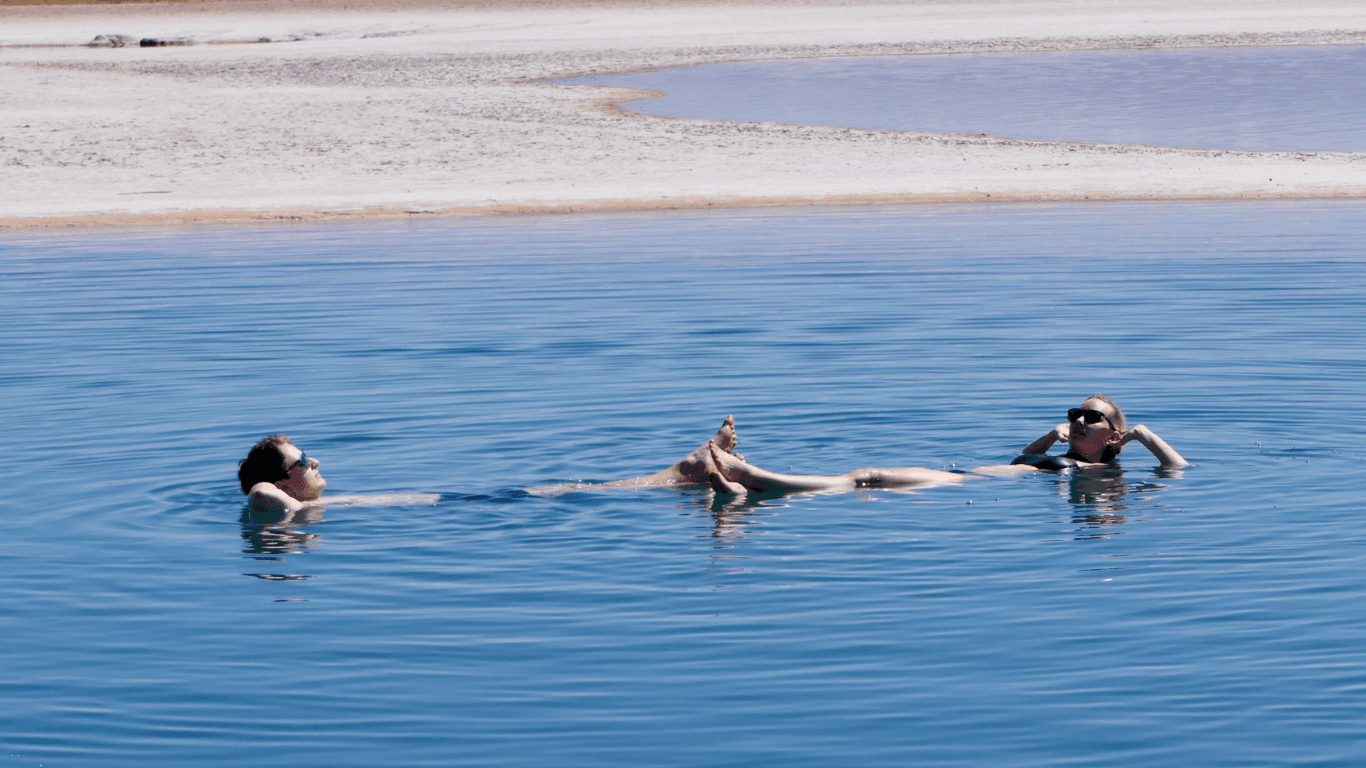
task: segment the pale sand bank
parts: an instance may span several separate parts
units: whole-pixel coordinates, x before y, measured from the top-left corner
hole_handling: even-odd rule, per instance
[[[0,7],[0,226],[211,221],[827,203],[1099,199],[1323,198],[1366,196],[1366,153],[1225,152],[638,117],[613,109],[630,91],[555,85],[544,78],[733,60],[935,52],[1211,45],[1366,44],[1366,4],[1260,2],[1185,3],[1082,0],[959,4],[841,2],[448,4],[270,1]],[[196,43],[169,47],[85,47],[97,35]]]

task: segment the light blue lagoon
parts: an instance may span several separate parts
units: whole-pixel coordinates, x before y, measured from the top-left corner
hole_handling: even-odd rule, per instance
[[[0,520],[0,766],[754,766],[1354,765],[1366,758],[1366,566],[1362,495],[1366,386],[1366,204],[1270,203],[923,206],[0,234],[0,360],[6,512]],[[967,467],[1004,462],[1093,392],[1106,392],[1195,463],[1166,473],[1136,444],[1124,452],[1122,472],[983,480],[933,490],[717,501],[704,489],[591,490],[543,499],[518,490],[545,481],[630,477],[670,465],[736,413],[744,452],[763,467],[815,473],[879,466]],[[320,461],[333,493],[442,492],[434,505],[333,507],[318,522],[283,531],[242,526],[234,470],[253,440],[283,430]]]
[[[729,63],[614,76],[594,76],[566,82],[648,88],[666,92],[666,97],[629,104],[632,110],[663,116],[986,135],[1018,139],[1139,144],[1212,149],[1362,152],[1366,144],[1366,47],[1325,46],[1315,47],[1119,50],[843,58]]]

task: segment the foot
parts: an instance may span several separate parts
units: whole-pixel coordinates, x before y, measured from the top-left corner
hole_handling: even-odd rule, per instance
[[[769,485],[757,475],[763,471],[743,460],[744,456],[716,450],[713,444],[711,457],[713,472],[720,481],[710,480],[713,489],[719,494],[722,488],[727,488],[729,493],[744,493],[754,491],[769,491]]]
[[[731,485],[743,489],[748,489],[742,482],[748,475],[749,466],[740,455],[717,450],[715,446],[711,446],[708,464],[716,476],[727,486]],[[717,480],[711,480],[713,487],[717,487]]]
[[[728,415],[717,433],[672,468],[678,475],[678,482],[706,484],[710,482],[708,475],[715,470],[712,459],[712,450],[714,446],[723,455],[731,455],[738,443],[733,416]]]
[[[734,496],[742,496],[747,494],[747,489],[742,485],[728,480],[717,471],[713,471],[708,474],[708,478],[712,488],[717,495]]]

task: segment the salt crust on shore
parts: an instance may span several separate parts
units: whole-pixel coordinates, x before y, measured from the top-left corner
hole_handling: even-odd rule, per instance
[[[661,208],[811,203],[1109,199],[1310,198],[1366,197],[1366,154],[1213,151],[643,117],[625,114],[614,105],[645,93],[547,83],[546,78],[742,60],[921,53],[1203,46],[1366,44],[1366,4],[1250,0],[1210,3],[1074,0],[946,5],[931,2],[541,3],[490,5],[206,0],[171,4],[0,6],[0,227]],[[87,47],[97,34],[196,43],[169,47]]]

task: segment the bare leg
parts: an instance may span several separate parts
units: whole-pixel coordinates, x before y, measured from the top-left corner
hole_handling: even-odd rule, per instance
[[[712,458],[722,479],[728,484],[738,484],[749,490],[763,492],[826,491],[848,491],[860,488],[897,488],[922,487],[962,483],[962,475],[943,471],[920,468],[881,469],[867,468],[837,476],[788,475],[771,472],[747,463],[742,458],[712,450]],[[713,487],[719,492],[724,485],[719,486],[714,480]]]
[[[822,476],[788,475],[771,472],[747,463],[740,457],[713,450],[711,457],[721,477],[731,483],[737,483],[749,490],[761,492],[815,491],[820,490],[851,490],[856,487],[851,476]]]
[[[733,416],[728,415],[717,433],[679,462],[665,470],[644,478],[636,478],[627,482],[642,485],[669,485],[681,483],[707,484],[714,467],[711,456],[714,451],[728,456],[732,455],[738,443]]]
[[[683,484],[698,484],[705,485],[711,482],[709,476],[715,472],[711,450],[715,449],[723,455],[731,456],[738,443],[733,416],[728,415],[717,433],[673,466],[652,475],[600,483],[569,483],[528,488],[529,493],[552,496],[590,487],[638,487],[669,486]]]
[[[709,472],[709,480],[713,489],[714,493],[720,496],[743,496],[747,494],[748,490],[746,487],[738,483],[728,480],[718,471]]]
[[[867,468],[854,471],[848,474],[858,488],[888,488],[931,487],[962,483],[964,475],[956,473],[917,467],[908,468]]]

